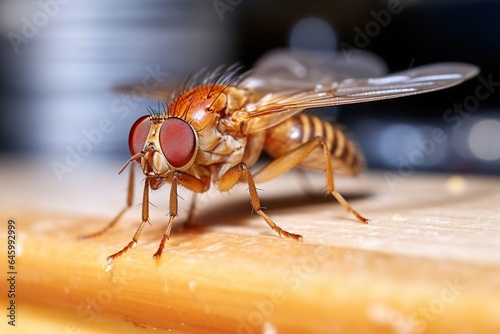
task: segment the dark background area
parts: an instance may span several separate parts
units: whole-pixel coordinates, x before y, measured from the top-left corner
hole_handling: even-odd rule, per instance
[[[383,59],[391,72],[434,62],[456,61],[473,63],[481,68],[481,76],[451,89],[407,98],[328,108],[316,112],[347,127],[365,154],[370,169],[395,170],[404,166],[419,170],[495,174],[500,173],[500,139],[499,86],[477,88],[488,81],[500,82],[499,60],[500,56],[500,3],[496,1],[295,1],[286,0],[154,1],[79,1],[55,0],[25,1],[0,1],[0,152],[5,157],[12,154],[28,156],[58,179],[53,167],[55,162],[68,166],[68,154],[81,151],[81,160],[72,161],[71,171],[103,158],[128,159],[127,137],[130,127],[137,118],[147,113],[146,107],[157,103],[136,98],[127,100],[111,88],[121,84],[139,83],[152,72],[161,72],[167,82],[207,66],[214,67],[239,61],[248,69],[265,52],[275,48],[303,48],[342,53],[354,47],[374,53]],[[432,142],[432,132],[437,128],[447,133],[445,142]],[[489,95],[481,100],[477,98],[477,89]],[[453,111],[465,102],[465,110],[460,114]]]

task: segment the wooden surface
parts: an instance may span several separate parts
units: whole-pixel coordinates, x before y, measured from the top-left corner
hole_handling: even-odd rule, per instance
[[[88,162],[69,174],[60,183],[49,168],[30,169],[30,164],[5,159],[1,169],[0,209],[2,222],[0,245],[3,272],[6,254],[6,221],[13,218],[17,227],[17,326],[13,329],[2,314],[1,333],[84,333],[132,332],[217,333],[344,333],[367,332],[398,333],[500,333],[500,178],[439,175],[414,175],[391,187],[383,173],[367,173],[357,178],[337,177],[337,188],[359,212],[373,220],[369,225],[359,224],[330,197],[324,198],[324,177],[320,174],[292,173],[259,186],[262,203],[276,223],[288,231],[303,234],[303,243],[277,237],[257,215],[252,215],[245,184],[223,196],[213,191],[201,198],[196,214],[196,227],[183,228],[181,222],[188,210],[190,193],[181,190],[180,215],[161,261],[152,259],[167,220],[168,186],[151,194],[151,226],[146,226],[138,245],[107,269],[106,257],[120,249],[130,240],[140,220],[140,206],[134,206],[115,229],[93,240],[77,241],[78,235],[95,231],[106,224],[124,206],[127,175],[116,176],[122,162],[100,163],[94,170]],[[0,302],[4,311],[8,302],[6,279],[0,281]],[[136,192],[135,203],[139,202],[141,194]]]

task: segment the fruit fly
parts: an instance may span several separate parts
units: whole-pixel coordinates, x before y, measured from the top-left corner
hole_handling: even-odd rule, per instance
[[[401,97],[438,90],[456,85],[478,74],[477,66],[459,63],[442,63],[420,67],[389,75],[381,75],[380,67],[372,58],[365,56],[352,59],[340,59],[326,55],[307,52],[275,51],[263,57],[251,71],[241,74],[238,66],[221,67],[210,73],[200,72],[188,79],[183,86],[171,93],[166,90],[151,91],[150,97],[164,101],[162,110],[151,110],[150,115],[140,117],[132,126],[128,140],[131,156],[120,172],[132,163],[139,163],[145,176],[142,206],[142,220],[132,239],[124,248],[108,257],[109,264],[136,245],[149,216],[149,193],[170,182],[169,220],[154,258],[160,258],[178,212],[177,189],[180,185],[198,194],[206,192],[212,185],[222,192],[228,191],[241,181],[247,183],[252,208],[278,235],[298,240],[303,237],[280,228],[262,209],[255,184],[275,178],[295,167],[317,170],[325,173],[327,191],[351,214],[362,223],[369,223],[368,219],[359,213],[334,189],[334,171],[352,175],[358,174],[362,166],[362,157],[355,145],[339,128],[316,117],[300,112],[309,108],[347,104]],[[127,205],[112,222],[101,231],[84,237],[93,237],[101,234],[113,226],[132,204],[133,182],[133,168],[131,168]],[[255,173],[250,170],[264,150],[274,159]]]

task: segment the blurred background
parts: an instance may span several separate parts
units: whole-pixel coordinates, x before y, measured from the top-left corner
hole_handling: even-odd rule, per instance
[[[376,170],[416,170],[492,174],[500,174],[500,34],[500,1],[444,1],[431,0],[395,1],[341,0],[337,1],[259,0],[159,1],[101,0],[1,0],[0,5],[0,153],[3,157],[26,156],[50,179],[62,181],[68,177],[78,177],[79,171],[95,164],[101,159],[120,159],[119,166],[129,157],[127,138],[130,127],[137,118],[147,113],[146,107],[157,102],[145,100],[143,94],[157,85],[186,75],[198,69],[240,62],[248,69],[264,53],[275,48],[309,49],[343,53],[357,49],[373,52],[384,60],[391,72],[434,62],[457,61],[473,63],[481,68],[481,76],[449,90],[407,98],[323,109],[322,116],[347,126],[365,155],[368,168]],[[113,86],[137,83],[132,95],[113,92]],[[432,132],[437,129],[445,132],[445,140],[435,141]]]

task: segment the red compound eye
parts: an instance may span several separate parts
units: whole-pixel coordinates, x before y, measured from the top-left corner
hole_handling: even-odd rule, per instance
[[[143,150],[145,143],[147,139],[150,128],[151,122],[149,116],[143,116],[137,120],[133,125],[130,131],[129,136],[129,149],[132,155],[139,153]]]
[[[186,122],[178,118],[173,117],[171,118],[167,118],[162,124],[160,132],[160,143],[164,156],[172,167],[180,169],[187,166],[193,159],[197,146],[196,135],[191,126]]]

